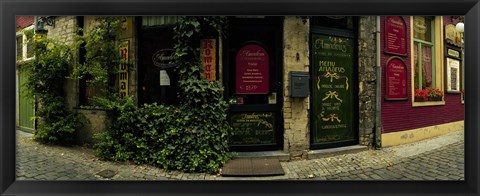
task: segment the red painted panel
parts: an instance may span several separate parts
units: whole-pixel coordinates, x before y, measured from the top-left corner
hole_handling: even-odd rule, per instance
[[[269,56],[267,51],[263,47],[256,43],[252,43],[244,46],[239,50],[236,56],[236,94],[269,94]]]
[[[460,100],[460,94],[445,94],[445,105],[441,106],[412,107],[411,96],[411,60],[410,41],[411,37],[407,35],[407,57],[399,57],[403,59],[407,66],[407,94],[408,100],[402,101],[385,101],[385,94],[386,76],[385,71],[382,71],[382,117],[383,133],[397,132],[430,126],[447,123],[464,120],[464,106]],[[382,70],[385,70],[385,67],[387,60],[396,55],[385,54],[382,50],[381,59]],[[407,25],[407,32],[409,35],[410,29],[410,16],[405,16],[404,18]],[[385,41],[384,25],[381,26],[381,44]],[[385,20],[385,17],[381,17],[381,23],[384,24]]]
[[[402,16],[386,16],[385,23],[384,21],[385,27],[384,35],[385,37],[385,42],[384,40],[385,46],[385,52],[398,55],[402,55],[403,56],[407,54],[407,26]]]

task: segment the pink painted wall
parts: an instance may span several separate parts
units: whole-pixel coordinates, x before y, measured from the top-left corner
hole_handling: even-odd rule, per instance
[[[461,94],[445,94],[445,105],[441,106],[412,107],[411,94],[411,61],[410,40],[411,42],[410,31],[410,16],[403,16],[404,19],[407,25],[407,57],[401,57],[405,62],[407,66],[407,94],[408,100],[398,101],[387,101],[384,99],[385,93],[385,65],[388,59],[394,55],[384,53],[385,41],[384,33],[385,29],[385,17],[381,17],[381,45],[382,85],[382,117],[383,133],[397,132],[452,122],[464,120],[464,104],[461,103]],[[444,25],[451,21],[449,16],[444,16]]]

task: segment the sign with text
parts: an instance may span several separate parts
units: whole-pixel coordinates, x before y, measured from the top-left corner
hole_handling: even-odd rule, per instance
[[[234,135],[231,140],[231,145],[240,145],[263,144],[276,144],[275,133],[275,118],[272,112],[247,112],[245,113],[237,113],[233,114],[229,117],[229,121],[231,125],[234,129]]]
[[[386,81],[385,100],[408,100],[407,93],[407,69],[406,65],[403,60],[397,57],[391,57],[387,62],[385,67],[386,77]]]
[[[406,24],[404,20],[401,16],[387,16],[385,20],[385,52],[388,53],[405,56],[407,55],[407,28]]]
[[[460,47],[462,46],[462,40],[461,33],[458,31],[456,29],[454,24],[447,24],[445,28],[445,37],[446,43]]]
[[[200,57],[203,70],[203,72],[202,77],[207,80],[212,81],[216,80],[216,39],[202,39],[200,45]]]
[[[175,49],[161,49],[153,54],[152,59],[153,65],[162,69],[165,69],[177,66],[175,53]]]
[[[460,61],[456,59],[448,58],[447,56],[446,60],[447,59],[446,73],[447,77],[446,84],[447,82],[447,91],[450,92],[460,92],[460,67]]]
[[[313,66],[312,71],[312,86],[313,112],[312,116],[313,124],[313,143],[316,144],[322,143],[353,140],[355,136],[354,131],[354,104],[353,77],[354,55],[354,41],[350,38],[325,35],[313,34],[312,39]]]
[[[252,43],[246,45],[241,48],[236,55],[236,94],[269,94],[269,67],[270,61],[268,53],[265,48],[260,45],[256,43]]]
[[[118,82],[119,80],[119,94],[121,98],[128,96],[128,65],[127,65],[129,58],[128,59],[129,53],[129,41],[127,40],[123,42],[122,42],[120,47],[119,49],[120,55],[123,61],[119,66],[118,73],[119,77]]]

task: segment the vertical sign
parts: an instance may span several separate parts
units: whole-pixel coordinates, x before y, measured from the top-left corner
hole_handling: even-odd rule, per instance
[[[200,57],[202,65],[203,71],[203,75],[202,73],[203,78],[212,81],[216,80],[216,39],[202,39],[200,45]]]
[[[385,20],[385,52],[388,53],[405,56],[407,55],[407,29],[406,24],[404,20],[401,16],[387,16]]]
[[[236,94],[269,94],[269,56],[267,51],[263,47],[256,43],[252,43],[246,45],[241,48],[236,55]]]
[[[446,67],[447,75],[447,81],[446,79],[447,85],[447,91],[452,92],[460,92],[460,61],[456,59],[448,58],[447,56],[447,69]]]
[[[121,98],[128,96],[128,67],[127,62],[128,64],[129,46],[129,41],[127,40],[123,42],[122,41],[119,51],[123,62],[119,65],[118,73],[119,77],[119,94]]]
[[[406,87],[407,81],[407,68],[404,62],[400,58],[396,57],[391,57],[387,62],[385,70],[386,74],[386,83],[385,100],[407,100],[407,85]]]
[[[313,34],[312,39],[313,58],[312,75],[312,86],[313,112],[312,116],[313,124],[313,144],[350,140],[355,139],[353,122],[354,122],[353,86],[352,82],[354,61],[354,41],[350,38]]]

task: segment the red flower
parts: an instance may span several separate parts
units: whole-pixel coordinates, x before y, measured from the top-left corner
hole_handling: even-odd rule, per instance
[[[414,96],[417,97],[421,97],[425,99],[427,99],[429,95],[427,92],[427,90],[423,89],[424,90],[419,89],[415,89],[415,91]]]

